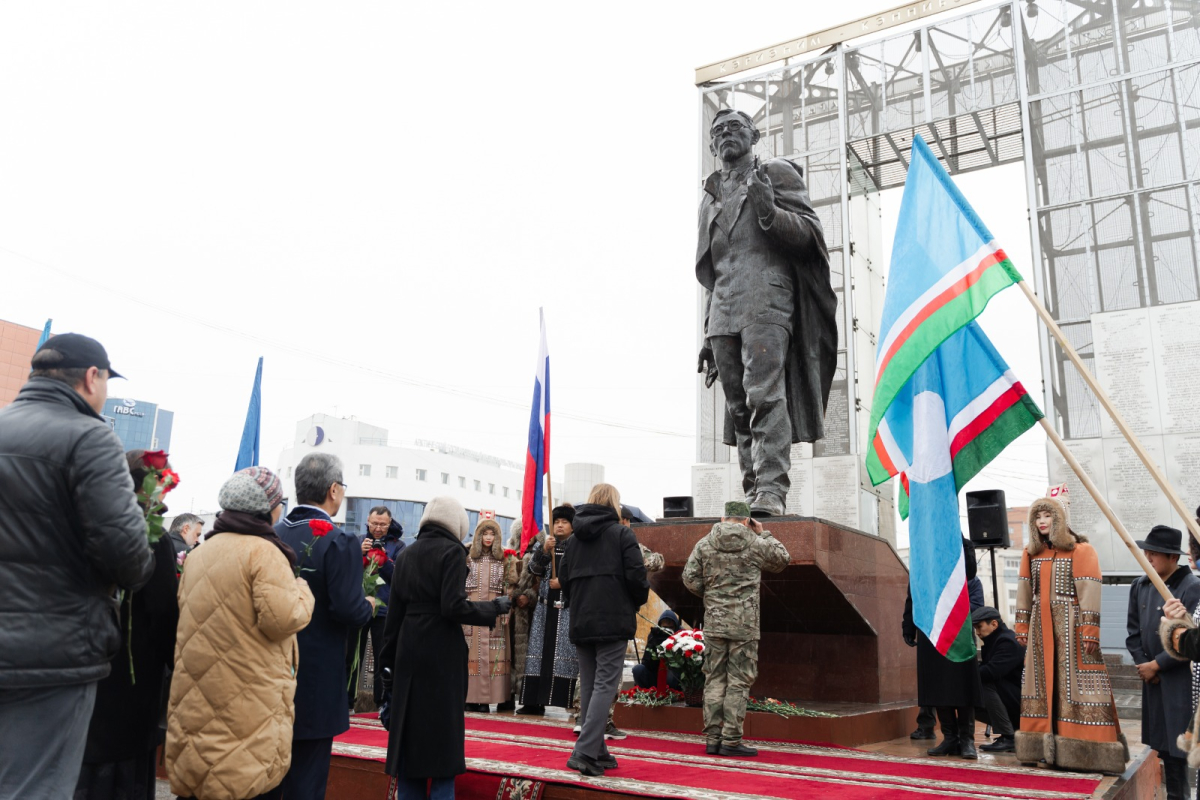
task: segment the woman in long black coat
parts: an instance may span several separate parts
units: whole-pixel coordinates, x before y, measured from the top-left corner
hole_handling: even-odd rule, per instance
[[[155,754],[162,737],[158,723],[163,712],[164,683],[173,659],[178,618],[176,553],[169,537],[164,535],[152,548],[156,568],[149,582],[140,590],[124,598],[119,608],[121,645],[108,676],[99,682],[89,728],[83,762],[74,800],[153,800],[155,793]],[[134,487],[139,487],[148,472],[141,460],[146,450],[134,450],[126,453]]]
[[[465,738],[464,707],[466,697],[468,649],[461,626],[492,626],[498,616],[507,613],[511,602],[508,596],[485,602],[468,602],[465,586],[468,570],[463,542],[469,523],[465,508],[451,497],[436,497],[426,507],[415,542],[403,550],[395,562],[380,663],[392,666],[387,773],[398,778],[398,800],[426,797],[426,780],[432,778],[430,798],[453,797],[453,777],[466,771],[464,754]],[[389,683],[385,676],[385,693]]]
[[[977,660],[973,658],[963,662],[954,662],[942,655],[924,633],[915,626],[912,615],[911,593],[906,601],[902,626],[905,642],[917,648],[918,704],[922,707],[936,707],[944,739],[942,743],[928,751],[930,755],[958,755],[970,759],[977,758],[974,737],[975,726],[974,709],[983,705],[982,690]],[[964,537],[963,541],[966,577],[968,581],[976,577],[977,564],[973,546]]]

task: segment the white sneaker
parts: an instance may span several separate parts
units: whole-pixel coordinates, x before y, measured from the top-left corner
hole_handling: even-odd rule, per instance
[[[573,729],[573,734],[578,737],[581,733],[581,727],[580,725],[576,725]]]

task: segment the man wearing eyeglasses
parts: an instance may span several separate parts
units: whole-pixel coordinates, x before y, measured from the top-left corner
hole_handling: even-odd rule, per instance
[[[383,683],[378,658],[382,650],[386,612],[395,560],[405,545],[401,538],[404,532],[399,522],[393,519],[390,509],[383,504],[370,509],[367,520],[367,533],[362,540],[360,549],[364,559],[373,551],[382,553],[385,559],[377,574],[384,582],[377,590],[379,608],[371,621],[357,632],[351,632],[347,643],[348,705],[353,712],[357,698],[361,672],[365,669],[365,654],[368,636],[371,641],[373,655],[376,661],[373,671],[373,697],[375,705],[379,706],[383,698]]]
[[[303,457],[293,472],[297,505],[275,528],[277,534],[297,555],[301,577],[308,583],[316,602],[309,625],[297,634],[299,657],[296,692],[291,765],[282,783],[283,795],[291,800],[318,800],[325,797],[330,765],[333,737],[350,729],[346,699],[347,673],[345,659],[348,638],[372,619],[376,599],[364,596],[362,556],[358,539],[332,522],[347,497],[341,460],[329,453],[311,453]]]
[[[737,447],[746,498],[754,518],[785,514],[791,443],[816,441],[824,437],[823,416],[836,366],[837,336],[837,301],[830,284],[830,268],[822,227],[810,203],[801,168],[785,158],[773,159],[760,166],[752,152],[761,135],[745,112],[726,109],[718,112],[710,129],[710,152],[720,160],[721,168],[707,177],[700,207],[696,275],[706,292],[704,339],[698,366],[707,387],[720,378],[726,401],[723,442]]]

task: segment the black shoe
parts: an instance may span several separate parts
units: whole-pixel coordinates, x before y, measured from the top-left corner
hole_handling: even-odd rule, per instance
[[[706,746],[705,751],[707,755],[718,755],[720,748],[720,743],[707,743]]]
[[[605,770],[614,770],[618,768],[618,762],[611,754],[607,754],[594,760],[598,766]]]
[[[918,727],[910,734],[909,738],[913,740],[932,740],[936,738],[936,735],[932,729],[926,729]]]
[[[510,712],[515,709],[515,703],[512,699],[503,703],[498,704],[496,710],[499,713]]]
[[[982,745],[978,749],[983,752],[993,753],[1008,752],[1015,752],[1015,737],[1002,735],[990,744]]]
[[[527,704],[518,709],[515,713],[519,715],[544,715],[546,707],[538,705]]]
[[[947,735],[943,740],[941,744],[933,748],[927,749],[927,754],[931,756],[960,755],[960,744],[956,736],[951,736]]]
[[[753,757],[758,755],[757,749],[749,747],[740,743],[732,746],[723,744],[719,747],[718,753],[723,756],[746,757]]]
[[[979,759],[975,744],[973,740],[964,739],[959,741],[959,755],[963,758],[973,760]]]
[[[602,777],[605,773],[605,769],[594,760],[584,755],[572,755],[567,762],[567,767],[581,773],[582,775],[592,777]]]
[[[627,738],[627,733],[617,728],[613,722],[609,721],[606,725],[604,736],[605,740],[622,740]]]

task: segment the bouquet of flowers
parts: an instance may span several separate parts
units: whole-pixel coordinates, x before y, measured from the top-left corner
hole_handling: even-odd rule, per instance
[[[166,532],[163,526],[163,512],[167,509],[162,499],[181,482],[178,474],[168,468],[168,454],[161,450],[145,452],[141,460],[146,470],[146,474],[136,492],[139,504],[143,510],[146,521],[146,531],[148,542],[153,546]]]
[[[379,573],[382,567],[387,561],[387,555],[383,550],[372,548],[363,557],[363,589],[365,597],[378,598],[378,589],[386,583]],[[365,627],[358,629],[354,651],[354,659],[347,688],[348,692],[357,680],[360,663],[362,637]],[[371,617],[378,615],[381,611],[386,610],[386,604],[376,600]],[[306,555],[310,553],[312,544],[306,550]]]
[[[669,668],[677,673],[685,693],[697,691],[702,687],[704,682],[703,667],[705,646],[703,632],[699,630],[681,630],[668,638],[660,645],[653,648],[651,654],[667,663]]]
[[[803,708],[793,703],[772,698],[761,698],[749,697],[747,704],[747,711],[767,712],[786,717],[836,717],[840,715]]]

